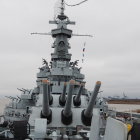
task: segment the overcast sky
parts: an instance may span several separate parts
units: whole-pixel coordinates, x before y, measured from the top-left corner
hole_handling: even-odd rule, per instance
[[[81,62],[82,56],[82,50],[84,42],[86,42],[85,60],[84,64],[78,64],[83,67],[82,71],[85,75],[87,83],[86,86],[89,90],[92,90],[96,81],[98,80],[102,81],[103,96],[114,95],[122,95],[123,92],[130,97],[140,97],[140,0],[88,0],[88,2],[76,7],[66,7],[66,13],[72,21],[77,21],[75,26],[72,25],[68,27],[75,33],[82,34],[92,34],[94,38],[80,37],[74,37],[70,40],[71,46],[72,60],[79,59]],[[0,95],[7,94],[15,95],[16,94],[20,94],[17,88],[31,88],[35,87],[36,82],[36,73],[38,72],[38,68],[42,66],[42,58],[46,58],[50,62],[50,54],[53,50],[51,46],[53,42],[52,38],[48,36],[30,35],[31,32],[50,32],[54,25],[49,25],[48,21],[53,19],[54,15],[54,5],[57,0],[0,0]],[[69,4],[74,4],[80,2],[80,0],[65,0]]]

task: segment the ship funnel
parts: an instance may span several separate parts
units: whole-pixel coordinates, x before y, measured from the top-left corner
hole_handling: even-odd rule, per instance
[[[41,114],[41,118],[47,118],[48,123],[50,123],[52,120],[52,112],[49,106],[49,95],[48,97],[49,89],[49,81],[47,80],[43,80],[42,83],[43,98],[43,101]]]
[[[67,83],[65,81],[63,89],[63,93],[60,95],[59,100],[59,104],[62,106],[64,106],[66,102],[66,93]]]
[[[72,96],[74,88],[75,81],[74,80],[70,80],[69,85],[69,89],[66,102],[65,106],[61,113],[61,119],[63,124],[68,125],[72,123],[72,112],[71,108],[72,100]]]
[[[53,96],[51,94],[51,85],[52,84],[48,83],[48,95],[49,101],[49,105],[52,105],[53,101]]]
[[[74,95],[73,102],[75,106],[80,106],[81,104],[81,98],[80,98],[83,91],[84,85],[84,83],[81,83],[78,93],[75,97]]]
[[[99,81],[97,81],[93,92],[90,99],[87,109],[83,110],[81,116],[81,117],[83,124],[88,125],[86,126],[90,126],[91,125],[91,121],[92,117],[93,107],[94,107],[97,96],[98,95],[101,84],[101,82]]]

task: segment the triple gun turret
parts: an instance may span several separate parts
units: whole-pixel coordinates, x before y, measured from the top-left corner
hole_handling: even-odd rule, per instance
[[[67,98],[66,96],[66,92],[67,84],[65,81],[63,89],[63,93],[61,93],[59,97],[59,101],[60,107],[64,107],[61,112],[61,122],[66,125],[70,125],[72,122],[73,117],[72,104],[72,98],[73,100],[73,104],[75,107],[79,107],[81,104],[81,96],[85,96],[83,93],[84,85],[82,82],[80,85],[79,90],[77,94],[78,95],[73,95],[74,92],[75,80],[70,80],[69,83],[69,87],[67,95]],[[48,124],[52,122],[52,113],[53,113],[50,106],[50,98],[53,99],[53,97],[50,92],[49,87],[50,89],[50,82],[47,80],[43,80],[42,82],[43,100],[41,115],[41,118],[47,118]],[[92,93],[89,101],[88,104],[87,108],[83,108],[83,110],[81,113],[81,118],[80,118],[83,124],[87,126],[90,126],[92,117],[93,108],[94,108],[97,96],[98,95],[101,84],[101,82],[99,81],[97,81],[93,92]]]

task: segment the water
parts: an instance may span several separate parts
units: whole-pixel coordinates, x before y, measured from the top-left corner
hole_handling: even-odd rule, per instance
[[[140,109],[140,105],[128,104],[109,104],[109,107],[114,109],[115,110],[125,112],[123,111],[129,112],[139,109]]]

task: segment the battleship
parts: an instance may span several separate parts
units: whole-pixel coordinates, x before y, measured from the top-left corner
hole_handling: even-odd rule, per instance
[[[36,87],[32,89],[17,89],[21,92],[21,96],[16,97],[8,96],[12,101],[5,108],[2,116],[0,116],[0,140],[126,140],[128,133],[127,126],[122,122],[115,119],[115,112],[109,110],[106,102],[102,98],[98,97],[98,93],[100,93],[101,81],[97,81],[94,87],[92,92],[85,88],[86,83],[84,74],[81,73],[81,68],[78,67],[78,60],[71,62],[71,58],[72,54],[69,53],[70,45],[68,41],[72,36],[81,36],[72,33],[74,32],[66,27],[69,25],[74,25],[75,23],[66,16],[64,12],[66,4],[64,0],[59,0],[60,4],[60,11],[56,17],[53,21],[49,21],[50,24],[55,24],[56,28],[51,30],[51,33],[31,33],[34,34],[38,34],[51,35],[54,40],[52,47],[55,51],[51,55],[51,61],[47,63],[47,60],[43,59],[43,66],[38,70],[36,82]]]

